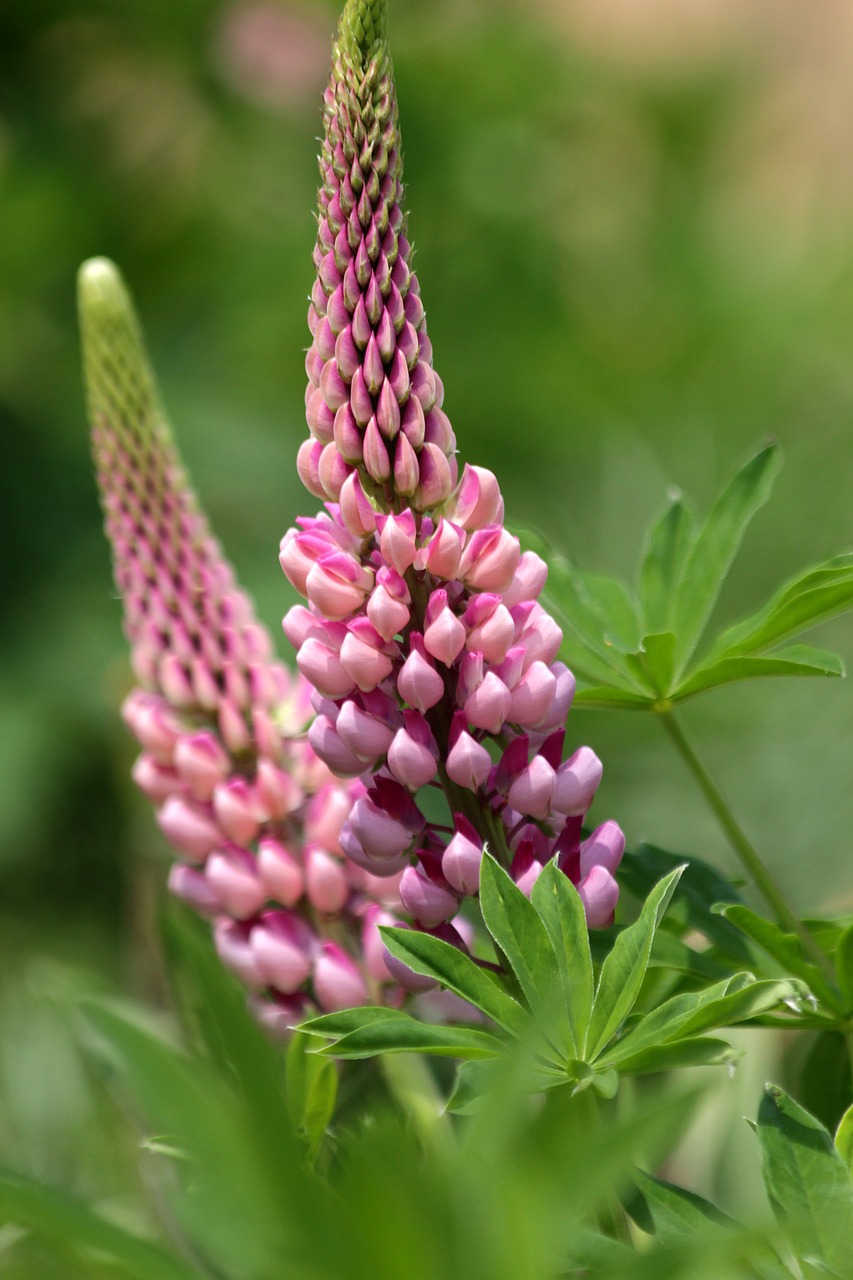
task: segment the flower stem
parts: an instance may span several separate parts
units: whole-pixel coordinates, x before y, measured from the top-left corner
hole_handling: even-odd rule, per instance
[[[775,914],[777,923],[796,935],[806,953],[817,965],[832,986],[835,982],[835,975],[829,960],[790,906],[783,891],[736,819],[728,802],[691,745],[672,710],[659,712],[660,721],[697,783],[735,852],[755,884]]]

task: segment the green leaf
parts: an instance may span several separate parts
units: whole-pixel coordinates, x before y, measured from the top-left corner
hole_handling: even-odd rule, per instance
[[[491,936],[508,961],[531,1008],[540,1020],[552,1021],[558,1002],[558,970],[557,959],[549,934],[531,902],[491,856],[486,853],[482,863],[480,881],[480,905],[484,922]]]
[[[328,1038],[339,1038],[371,1022],[386,1021],[390,1016],[403,1018],[407,1016],[404,1012],[379,1005],[369,1005],[346,1009],[318,1016],[299,1025],[299,1032],[307,1035]]]
[[[499,1057],[505,1050],[505,1045],[489,1032],[468,1028],[426,1023],[408,1015],[379,1021],[369,1021],[362,1027],[353,1030],[336,1042],[324,1048],[323,1053],[342,1059],[362,1059],[385,1053],[405,1052],[478,1059]]]
[[[681,933],[699,931],[726,957],[731,958],[738,967],[751,966],[753,962],[752,952],[740,931],[713,908],[717,903],[740,903],[739,891],[718,870],[699,858],[673,854],[649,844],[642,844],[624,854],[618,873],[620,885],[642,901],[664,874],[680,866],[686,866],[672,899],[664,924],[666,931],[675,928]]]
[[[664,632],[670,628],[676,586],[682,575],[683,566],[692,546],[696,520],[694,509],[676,492],[665,512],[651,528],[640,574],[640,594],[647,629],[651,632]]]
[[[722,685],[758,678],[775,677],[843,677],[846,671],[842,661],[835,653],[803,645],[795,645],[768,656],[746,656],[724,657],[691,673],[672,693],[673,700],[680,700]]]
[[[816,965],[804,957],[800,941],[795,935],[783,931],[779,926],[740,904],[725,907],[723,915],[740,929],[789,973],[802,979],[817,998],[838,1012],[843,1012],[837,993],[832,989]]]
[[[431,977],[473,1005],[513,1034],[520,1034],[529,1025],[528,1015],[520,1005],[502,990],[492,978],[469,957],[448,943],[420,931],[381,926],[380,931],[385,943],[392,955],[411,967],[416,972]]]
[[[709,1201],[694,1193],[648,1174],[638,1169],[635,1178],[639,1197],[630,1199],[626,1208],[642,1230],[664,1242],[688,1238],[706,1238],[710,1235],[716,1235],[720,1227],[736,1228],[738,1224]]]
[[[670,625],[677,637],[677,670],[682,671],[701,638],[719,595],[720,590],[749,523],[757,511],[768,499],[780,462],[778,446],[771,444],[760,451],[737,473],[718,499],[696,537],[683,565],[677,584]]]
[[[640,694],[627,690],[597,685],[592,687],[578,690],[573,700],[573,707],[607,710],[616,709],[639,711],[648,710],[656,702],[656,694]]]
[[[827,1029],[818,1032],[814,1037],[811,1047],[799,1071],[798,1099],[818,1120],[831,1130],[836,1128],[851,1100],[851,1068],[846,1035],[835,1029]]]
[[[6,1170],[0,1170],[0,1221],[32,1230],[39,1239],[48,1241],[63,1252],[73,1254],[84,1262],[107,1258],[132,1280],[198,1280],[199,1271],[153,1244],[136,1237],[61,1192]]]
[[[655,932],[683,871],[683,867],[675,870],[658,883],[647,899],[637,921],[620,933],[603,966],[593,1007],[586,1048],[586,1058],[591,1061],[598,1056],[616,1032],[634,1005],[639,994],[648,965]]]
[[[641,627],[636,604],[628,587],[622,582],[604,575],[576,572],[589,599],[593,602],[603,624],[603,639],[606,646],[617,649],[620,653],[633,654],[640,648]]]
[[[338,1079],[334,1064],[310,1051],[310,1037],[298,1031],[293,1034],[286,1058],[287,1101],[293,1123],[298,1135],[304,1136],[310,1159],[316,1156],[335,1107]]]
[[[853,1176],[853,1104],[845,1112],[838,1125],[835,1136],[835,1145],[838,1152],[850,1172]]]
[[[840,991],[847,1010],[853,1012],[853,925],[851,925],[843,933],[838,941],[835,953],[835,967]]]
[[[489,1091],[495,1077],[495,1072],[499,1065],[495,1060],[468,1060],[460,1063],[457,1073],[454,1088],[447,1104],[447,1110],[460,1114],[469,1114],[477,1109],[484,1097]]]
[[[845,612],[853,606],[853,553],[847,553],[810,568],[784,585],[760,611],[723,632],[714,645],[713,653],[715,657],[740,653],[755,653],[774,646],[787,638],[810,628],[820,622]]]
[[[646,634],[643,638],[642,644],[643,650],[642,661],[650,679],[662,697],[668,695],[672,685],[677,642],[675,635],[671,632]]]
[[[594,993],[594,981],[587,922],[583,906],[576,889],[552,859],[545,867],[533,886],[531,901],[550,938],[556,961],[556,974],[562,991],[576,1056],[581,1057],[584,1053]]]
[[[751,975],[740,974],[703,990],[675,995],[644,1016],[638,1024],[614,1044],[600,1061],[614,1065],[642,1050],[738,1023],[774,1007],[796,992],[789,981],[781,980],[755,981]]]
[[[655,1045],[627,1055],[617,1063],[619,1075],[648,1074],[697,1066],[733,1064],[739,1056],[728,1041],[716,1037],[700,1036],[675,1040],[670,1043]],[[610,1060],[609,1056],[601,1062]]]
[[[762,1152],[763,1173],[767,1194],[782,1229],[789,1237],[798,1255],[805,1259],[815,1259],[840,1269],[840,1275],[848,1275],[853,1235],[853,1184],[848,1169],[824,1127],[777,1086],[767,1086],[759,1112],[757,1132]]]

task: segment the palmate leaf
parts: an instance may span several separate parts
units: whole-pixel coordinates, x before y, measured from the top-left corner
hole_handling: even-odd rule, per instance
[[[781,927],[759,915],[743,904],[734,904],[723,909],[725,917],[751,939],[779,965],[788,973],[801,979],[819,1001],[835,1012],[843,1014],[844,1008],[838,994],[830,985],[818,966],[804,956],[801,942],[794,934],[785,932]]]
[[[585,1051],[587,1034],[594,996],[594,979],[588,931],[583,905],[574,886],[552,860],[547,864],[533,886],[531,902],[549,935],[555,958],[555,974],[561,988],[575,1057],[581,1058]]]
[[[491,1033],[472,1028],[431,1024],[397,1011],[398,1016],[381,1019],[371,1019],[320,1051],[342,1059],[360,1059],[372,1057],[378,1054],[403,1052],[456,1057],[463,1059],[483,1059],[496,1058],[504,1052],[505,1044]]]
[[[724,630],[714,642],[700,646],[724,582],[751,519],[768,499],[780,460],[778,447],[773,443],[758,451],[733,477],[702,523],[686,500],[677,494],[651,529],[639,573],[638,600],[624,583],[602,575],[585,573],[550,551],[540,537],[522,534],[551,564],[543,600],[564,629],[563,656],[585,686],[577,690],[575,705],[592,709],[664,711],[673,703],[734,682],[772,676],[839,677],[845,668],[838,655],[800,643],[779,647],[819,623],[853,608],[853,552],[840,555],[807,569],[782,586],[756,614]]]
[[[777,1086],[771,1084],[766,1090],[759,1112],[757,1131],[762,1153],[762,1168],[767,1194],[783,1232],[788,1236],[799,1258],[829,1267],[828,1274],[849,1277],[853,1236],[853,1183],[849,1170],[824,1127]]]

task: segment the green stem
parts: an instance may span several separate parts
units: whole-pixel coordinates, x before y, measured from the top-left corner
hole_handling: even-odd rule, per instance
[[[834,987],[835,976],[831,963],[789,905],[784,893],[736,819],[729,804],[688,740],[672,710],[658,712],[659,719],[693,776],[739,859],[775,914],[777,923],[796,935],[806,952]]]

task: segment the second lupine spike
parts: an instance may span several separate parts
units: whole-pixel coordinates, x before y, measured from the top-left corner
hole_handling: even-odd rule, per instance
[[[194,497],[161,409],[129,296],[113,264],[99,258],[84,265],[79,279],[84,358],[97,475],[138,686],[125,701],[124,718],[142,747],[133,777],[156,808],[160,827],[179,855],[169,877],[171,891],[212,920],[218,953],[252,991],[259,1019],[279,1032],[316,1005],[329,1011],[373,997],[397,999],[389,974],[375,960],[361,963],[376,945],[370,934],[397,904],[396,883],[384,887],[343,858],[339,840],[341,826],[354,800],[353,786],[334,780],[303,739],[310,712],[306,685],[273,659],[271,642],[235,579]]]
[[[308,317],[313,340],[307,358],[306,416],[311,435],[299,451],[298,468],[306,487],[317,497],[336,500],[352,474],[381,509],[398,509],[401,503],[425,511],[446,500],[456,482],[455,437],[442,407],[443,387],[434,371],[417,278],[410,268],[411,251],[403,209],[402,160],[396,100],[386,34],[386,0],[346,0],[334,48],[330,80],[324,96],[324,137],[320,159],[319,226],[314,258],[317,274]]]

